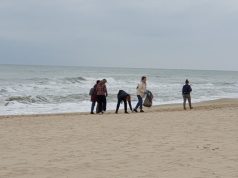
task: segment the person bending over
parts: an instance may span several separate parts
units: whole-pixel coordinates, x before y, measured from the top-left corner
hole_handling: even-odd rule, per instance
[[[131,100],[130,95],[124,91],[123,90],[119,90],[118,94],[117,95],[118,100],[116,110],[115,114],[116,113],[118,113],[118,110],[120,106],[120,104],[123,100],[124,104],[124,109],[125,113],[129,113],[127,111],[127,102],[128,102],[130,109],[132,112]]]

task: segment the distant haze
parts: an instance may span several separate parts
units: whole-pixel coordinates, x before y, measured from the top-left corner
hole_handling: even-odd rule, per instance
[[[0,64],[57,65],[82,66],[100,66],[123,67],[185,69],[238,70],[238,49],[237,45],[238,39],[238,0],[117,0],[119,1],[108,0],[2,0],[0,4]]]

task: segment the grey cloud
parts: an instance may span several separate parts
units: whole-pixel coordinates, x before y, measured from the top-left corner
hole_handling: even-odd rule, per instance
[[[238,2],[234,0],[227,1],[217,0],[203,0],[199,1],[183,0],[123,0],[119,1],[103,0],[53,0],[49,1],[31,0],[12,1],[4,1],[0,6],[0,46],[5,49],[1,51],[0,58],[0,63],[23,63],[42,64],[79,65],[96,66],[100,65],[130,67],[145,67],[176,68],[213,69],[221,69],[238,70],[235,45],[238,38],[237,32],[238,28],[237,20],[238,16]],[[24,56],[28,56],[29,60],[25,60]]]

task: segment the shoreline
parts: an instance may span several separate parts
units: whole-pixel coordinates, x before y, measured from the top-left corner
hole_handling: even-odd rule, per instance
[[[213,109],[225,107],[237,106],[238,104],[238,98],[220,98],[222,99],[218,99],[203,101],[195,103],[192,103],[193,109],[191,110],[211,109]],[[0,115],[0,119],[10,118],[17,117],[38,117],[57,116],[64,116],[69,115],[67,116],[73,115],[71,116],[78,115],[89,115],[94,116],[87,112],[76,112],[52,113],[34,114],[6,115]],[[155,105],[150,108],[144,107],[143,108],[146,112],[144,113],[151,112],[159,112],[180,111],[184,111],[183,109],[182,102],[180,103],[156,105]],[[124,110],[124,106],[125,105],[121,104],[118,115],[119,114],[122,114]],[[114,114],[115,110],[108,110],[108,111],[103,114],[105,115],[110,114]],[[187,109],[188,112],[191,109]],[[187,105],[188,108],[188,102],[186,105]],[[93,115],[97,115],[99,114],[95,114]],[[130,109],[129,112],[131,113]],[[135,114],[137,113],[132,113]]]

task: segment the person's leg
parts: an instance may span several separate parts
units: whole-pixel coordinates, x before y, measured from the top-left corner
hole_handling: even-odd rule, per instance
[[[127,111],[127,100],[126,99],[122,100],[124,101],[124,109],[125,113],[129,113]]]
[[[131,100],[128,100],[129,107],[132,112],[132,109]]]
[[[140,99],[138,99],[142,97],[139,95],[137,95],[138,101],[135,108],[134,109],[135,112],[137,112],[137,109],[140,105]]]
[[[185,111],[186,109],[186,97],[187,96],[183,95],[183,107]]]
[[[91,114],[93,114],[94,109],[96,101],[93,101],[91,105]]]
[[[98,97],[98,113],[101,113],[103,108],[102,107],[103,104],[102,97],[100,94]]]
[[[139,99],[139,103],[140,111],[143,112],[142,107],[143,109],[143,100],[141,96],[139,96],[138,99]]]
[[[107,101],[106,100],[106,96],[102,96],[103,109],[102,107],[103,111],[104,113],[106,111],[106,107]]]
[[[192,109],[191,100],[191,96],[189,94],[188,99],[190,109]]]
[[[96,113],[99,113],[99,105],[97,100],[96,109]]]

